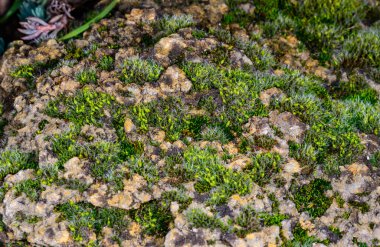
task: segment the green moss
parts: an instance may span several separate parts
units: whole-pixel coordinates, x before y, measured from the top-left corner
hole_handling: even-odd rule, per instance
[[[226,130],[220,126],[216,125],[217,126],[208,126],[204,129],[202,130],[201,134],[201,138],[202,140],[211,141],[218,141],[223,144],[225,144],[229,142],[231,138],[229,136],[226,132]]]
[[[297,223],[297,225],[293,228],[292,232],[293,236],[293,238],[294,239],[285,241],[284,246],[287,247],[302,246],[306,247],[310,247],[314,245],[314,243],[317,243],[322,242],[313,236],[309,236],[306,230],[302,229],[299,223]]]
[[[1,182],[8,174],[14,174],[21,170],[30,169],[36,169],[38,166],[35,155],[31,154],[23,153],[17,150],[5,150],[0,153],[0,178]]]
[[[17,78],[21,78],[30,79],[34,77],[35,69],[32,65],[22,65],[18,67],[12,72],[11,71],[11,76]]]
[[[164,68],[152,60],[145,60],[138,58],[132,58],[126,60],[123,64],[121,70],[121,80],[126,83],[136,83],[142,85],[147,82],[153,82],[159,79],[160,75]]]
[[[248,175],[240,172],[235,172],[230,169],[225,168],[217,154],[211,149],[200,149],[195,147],[191,147],[185,150],[183,167],[185,171],[185,176],[187,179],[196,181],[195,188],[199,193],[207,192],[214,188],[207,203],[220,205],[228,200],[230,196],[236,193],[240,195],[244,195],[250,192],[252,181]]]
[[[193,227],[198,228],[220,229],[222,229],[222,231],[226,231],[228,227],[228,226],[224,224],[221,220],[212,216],[210,216],[201,210],[201,209],[194,208],[188,211],[187,211],[185,215],[187,219]]]
[[[375,152],[375,153],[371,155],[370,160],[369,160],[371,165],[378,168],[380,167],[380,151],[379,151]]]
[[[192,36],[197,39],[202,39],[206,37],[207,36],[207,32],[203,31],[205,30],[198,29],[194,29],[192,32]]]
[[[159,171],[156,166],[152,162],[147,159],[143,157],[132,157],[127,161],[127,166],[132,174],[135,173],[141,175],[149,184],[158,182],[160,178],[159,175]]]
[[[253,181],[261,186],[267,183],[272,179],[274,175],[280,172],[280,164],[282,163],[282,159],[280,155],[277,153],[272,153],[269,152],[265,153],[260,153],[256,155],[252,158],[252,162],[245,168],[245,171],[248,172]]]
[[[96,84],[97,82],[97,78],[96,71],[92,69],[85,69],[77,74],[76,77],[77,81],[78,81],[82,84]]]
[[[366,213],[370,211],[370,206],[365,202],[358,201],[354,200],[350,200],[349,202],[348,200],[348,204],[360,210],[361,213]]]
[[[179,29],[187,27],[193,26],[195,23],[191,15],[175,15],[171,16],[165,15],[164,16],[154,23],[155,28],[157,29],[160,34],[160,37],[167,36],[178,31]]]
[[[106,116],[104,111],[106,107],[110,106],[112,104],[113,98],[110,96],[104,93],[97,92],[85,87],[81,90],[77,92],[72,96],[68,96],[62,95],[55,99],[48,102],[45,112],[49,116],[68,120],[80,126],[87,124],[98,126],[102,126],[102,121],[105,121]]]
[[[262,135],[260,136],[254,136],[252,142],[253,140],[253,145],[264,148],[265,149],[269,150],[273,148],[277,143],[277,141],[270,137],[266,135]]]
[[[144,233],[148,235],[153,235],[164,236],[169,230],[169,225],[174,219],[170,211],[170,206],[166,203],[161,203],[157,201],[152,201],[141,205],[139,209],[130,211],[131,218],[141,225]]]
[[[33,201],[37,201],[39,197],[41,190],[42,190],[40,181],[36,179],[29,179],[25,180],[21,181],[23,182],[18,183],[14,186],[16,194],[16,196],[20,196],[24,192],[26,196]]]
[[[292,191],[294,191],[293,196],[293,200],[296,205],[298,211],[302,212],[307,211],[311,217],[321,217],[330,206],[332,202],[332,199],[325,196],[325,192],[332,189],[330,182],[322,179],[315,179],[308,184],[297,187],[292,184]]]
[[[114,61],[113,57],[106,55],[102,57],[99,62],[98,67],[103,70],[108,71],[112,71],[114,67]]]
[[[100,234],[103,227],[110,227],[117,231],[121,232],[127,227],[129,223],[127,219],[126,220],[127,211],[119,209],[113,208],[101,208],[95,207],[91,204],[82,202],[76,203],[71,201],[60,205],[56,207],[56,210],[61,213],[62,218],[69,222],[69,229],[75,241],[88,241],[88,230],[93,231],[97,234]]]
[[[124,161],[123,158],[122,151],[118,143],[103,142],[103,141],[94,143],[78,142],[79,132],[74,131],[70,131],[54,137],[52,141],[52,146],[53,152],[57,155],[59,160],[57,165],[61,167],[70,159],[74,157],[84,158],[90,160],[89,169],[92,176],[105,182],[111,183],[117,191],[123,189],[123,179],[127,175],[121,169],[120,164]]]

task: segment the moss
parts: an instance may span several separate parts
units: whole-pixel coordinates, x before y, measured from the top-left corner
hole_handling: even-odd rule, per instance
[[[80,126],[87,124],[98,126],[102,126],[102,120],[105,121],[106,116],[104,111],[106,107],[110,106],[113,100],[112,97],[104,93],[96,92],[86,87],[81,90],[77,92],[72,96],[68,96],[62,95],[55,99],[48,102],[45,112],[49,116],[68,120]]]
[[[17,150],[4,150],[4,151],[0,153],[0,178],[1,182],[8,174],[14,174],[21,170],[30,169],[35,169],[39,166],[36,160],[36,156],[33,154],[23,153]]]
[[[277,143],[277,141],[270,137],[266,135],[263,135],[259,136],[254,136],[253,140],[253,144],[256,146],[261,147],[268,150],[272,149]]]
[[[39,197],[41,190],[42,190],[40,181],[36,179],[28,179],[16,184],[14,188],[15,188],[16,196],[20,196],[24,192],[26,196],[33,201],[37,201]]]
[[[140,175],[150,184],[158,182],[160,178],[159,176],[159,172],[157,168],[152,162],[147,159],[143,157],[132,157],[127,161],[127,166],[132,174],[136,173]]]
[[[293,238],[294,239],[285,241],[284,246],[287,247],[301,246],[310,247],[314,245],[314,243],[318,243],[322,242],[320,241],[315,237],[313,236],[309,236],[306,230],[302,229],[301,225],[298,222],[294,227],[292,231],[293,237]]]
[[[272,153],[269,152],[265,153],[260,153],[256,155],[252,158],[252,162],[245,168],[245,171],[248,172],[253,181],[261,186],[267,183],[272,179],[274,175],[280,172],[280,164],[282,163],[282,159],[280,155],[277,153]]]
[[[32,79],[34,77],[35,69],[32,65],[22,65],[18,67],[11,73],[12,78],[13,77],[18,78]]]
[[[113,57],[106,55],[102,57],[99,62],[98,67],[103,70],[108,71],[112,71],[114,68],[114,61]]]
[[[121,80],[126,83],[136,83],[141,85],[147,82],[153,82],[159,79],[159,77],[164,68],[152,60],[145,60],[138,58],[132,58],[126,60],[123,64],[121,70]]]
[[[70,159],[74,157],[84,158],[90,160],[89,169],[93,177],[112,184],[116,190],[120,190],[124,187],[122,181],[126,173],[121,171],[120,164],[124,161],[121,154],[122,152],[118,143],[111,143],[102,141],[93,143],[84,143],[80,144],[77,139],[79,138],[79,133],[75,131],[70,131],[54,137],[52,141],[53,145],[52,147],[53,151],[58,157],[59,160],[57,165],[61,167]]]
[[[76,77],[77,81],[78,81],[82,84],[96,84],[98,79],[96,73],[96,71],[92,69],[85,69],[77,74]]]
[[[360,210],[361,213],[366,213],[370,211],[370,206],[365,202],[363,202],[355,200],[351,200],[347,202],[349,203],[348,204]]]
[[[192,16],[188,15],[175,15],[171,16],[165,15],[164,16],[154,23],[154,27],[157,29],[160,34],[161,38],[163,36],[167,36],[178,31],[178,30],[182,28],[189,27],[195,24],[194,20],[193,20]]]
[[[139,209],[130,211],[131,218],[141,225],[144,233],[148,235],[153,235],[164,236],[169,230],[169,225],[174,219],[170,212],[170,206],[166,203],[161,203],[157,201],[152,201],[141,205]]]
[[[119,209],[113,208],[100,208],[96,207],[91,204],[82,202],[76,203],[71,201],[57,206],[56,210],[61,213],[62,219],[69,221],[69,229],[75,241],[88,241],[88,230],[93,231],[97,234],[100,234],[103,227],[110,227],[117,231],[121,232],[124,228],[128,226],[129,222],[126,218],[127,214],[127,211]]]
[[[220,229],[221,229],[225,231],[227,230],[227,226],[219,219],[212,216],[210,216],[204,212],[200,209],[195,208],[186,212],[185,216],[193,227],[198,228]]]
[[[341,66],[351,68],[356,67],[363,68],[367,66],[379,68],[380,52],[380,28],[370,28],[367,30],[361,30],[356,34],[352,34],[343,44],[342,50],[340,52],[337,59]]]
[[[235,194],[244,195],[250,192],[252,182],[249,176],[243,173],[235,172],[230,169],[225,168],[222,162],[212,149],[200,149],[195,147],[191,147],[185,151],[183,167],[185,171],[185,177],[190,180],[196,180],[195,188],[199,193],[207,192],[214,188],[207,203],[219,205],[227,201],[231,195]]]
[[[371,165],[378,168],[380,167],[380,151],[379,151],[375,152],[375,153],[371,155],[370,160],[369,160]]]
[[[202,39],[206,37],[207,36],[207,32],[203,31],[205,30],[199,29],[195,29],[193,30],[192,31],[192,36],[197,39]]]
[[[324,193],[328,190],[332,189],[330,182],[322,179],[315,179],[308,184],[297,187],[292,184],[292,191],[294,191],[293,196],[293,200],[296,205],[298,211],[303,212],[308,212],[310,216],[314,218],[322,216],[325,212],[330,206],[332,202],[331,198],[326,197]]]

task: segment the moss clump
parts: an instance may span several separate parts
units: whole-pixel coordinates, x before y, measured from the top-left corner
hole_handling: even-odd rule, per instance
[[[132,210],[130,213],[131,218],[141,225],[144,233],[148,235],[155,235],[164,236],[169,230],[169,225],[174,219],[170,211],[170,204],[165,203],[161,203],[158,201],[151,201],[140,206],[140,208],[136,210]]]
[[[103,121],[105,121],[106,116],[104,111],[106,107],[110,106],[112,104],[113,98],[105,93],[100,93],[92,90],[88,88],[84,88],[79,91],[73,96],[69,96],[61,95],[57,99],[49,101],[46,108],[45,113],[49,116],[68,120],[74,123],[79,126],[82,126],[86,124],[89,124],[97,126],[101,126]]]
[[[96,71],[92,69],[86,69],[80,72],[76,75],[76,79],[82,84],[93,84],[97,83],[97,78]]]
[[[280,164],[282,163],[282,159],[280,155],[277,153],[272,153],[269,152],[265,153],[260,153],[256,155],[252,158],[252,162],[245,169],[245,171],[249,173],[253,181],[254,182],[262,186],[263,185],[267,183],[272,179],[274,175],[280,172]]]
[[[302,246],[309,247],[313,246],[314,243],[320,243],[321,241],[317,239],[317,238],[313,236],[309,236],[306,230],[302,229],[301,225],[298,222],[292,231],[293,237],[293,238],[294,239],[285,241],[284,246],[287,247]]]
[[[225,232],[228,228],[228,226],[223,223],[220,219],[214,217],[207,214],[200,209],[195,208],[186,212],[186,217],[193,227],[198,228],[203,228],[216,229],[220,229]]]
[[[27,179],[15,185],[15,189],[16,195],[17,196],[21,195],[21,193],[25,193],[26,196],[33,201],[37,201],[39,197],[40,193],[42,189],[41,185],[41,181],[40,181],[36,179]]]
[[[240,195],[244,195],[250,192],[252,182],[250,177],[246,174],[239,172],[235,172],[229,169],[224,166],[216,153],[211,149],[200,149],[195,147],[191,147],[184,152],[184,159],[183,168],[185,171],[185,176],[187,179],[196,181],[195,188],[198,192],[202,193],[207,192],[213,189],[208,204],[215,204],[219,205],[227,201],[230,196],[236,193]]]
[[[60,205],[56,207],[56,210],[61,213],[62,218],[69,222],[69,228],[75,241],[88,241],[89,236],[88,231],[92,231],[96,233],[96,234],[100,234],[103,227],[110,227],[117,231],[121,232],[124,228],[128,226],[129,222],[125,217],[127,216],[127,211],[119,209],[111,208],[99,208],[92,205],[88,203],[81,202],[77,204],[71,201]]]
[[[116,190],[120,190],[124,187],[122,181],[125,176],[125,172],[122,171],[120,165],[123,161],[124,156],[121,154],[122,152],[118,143],[112,143],[103,141],[91,143],[82,142],[80,145],[79,138],[79,132],[75,131],[70,131],[54,137],[52,141],[52,146],[53,152],[57,155],[59,160],[57,165],[61,166],[73,157],[77,157],[87,159],[90,161],[89,168],[92,176],[105,182],[111,183]]]
[[[380,68],[380,27],[374,27],[367,30],[362,30],[346,39],[343,45],[342,49],[338,54],[337,58],[340,65],[344,67],[351,68],[359,67],[357,68],[373,67]]]
[[[370,160],[369,160],[371,165],[378,168],[380,167],[380,151],[379,151],[375,152],[375,153],[371,155]]]
[[[14,174],[21,170],[30,169],[36,169],[38,166],[35,155],[31,154],[23,153],[17,150],[5,150],[0,153],[0,178],[1,182],[8,174]]]
[[[220,99],[223,105],[218,107],[217,114],[215,117],[219,118],[225,125],[225,126],[233,129],[234,131],[241,132],[241,125],[247,121],[251,116],[266,116],[268,112],[264,105],[261,102],[258,97],[260,91],[270,86],[272,82],[269,76],[261,74],[252,74],[239,70],[219,69],[209,64],[195,63],[190,62],[182,64],[182,68],[189,78],[193,83],[193,90],[201,92],[213,89],[218,90]]]
[[[307,211],[311,217],[321,217],[330,206],[332,202],[332,198],[326,197],[324,193],[328,190],[332,189],[330,182],[322,179],[315,179],[308,184],[297,187],[293,185],[292,191],[294,191],[293,196],[293,200],[296,205],[297,209],[302,212]]]
[[[114,67],[114,61],[113,57],[109,56],[105,55],[107,56],[103,56],[100,60],[98,66],[101,69],[107,71],[112,71]]]
[[[203,126],[210,121],[207,116],[189,114],[185,105],[180,98],[173,97],[169,97],[166,99],[148,103],[146,104],[141,104],[130,107],[129,113],[138,127],[138,132],[146,133],[149,129],[149,127],[158,127],[166,132],[166,138],[171,141],[175,141],[184,136],[199,137],[202,127]]]
[[[164,15],[164,16],[154,23],[154,27],[158,30],[159,36],[160,37],[167,36],[177,31],[182,28],[193,26],[195,23],[191,15],[176,15],[172,16]]]
[[[149,183],[154,183],[158,182],[160,178],[159,174],[159,170],[157,168],[152,162],[147,159],[143,157],[137,157],[133,156],[128,160],[127,165],[127,166],[132,174],[136,173],[140,175]]]
[[[121,75],[120,79],[126,83],[136,83],[142,85],[147,82],[153,82],[159,79],[160,76],[163,69],[159,64],[152,60],[145,60],[138,58],[132,58],[125,61],[122,66],[121,71]]]

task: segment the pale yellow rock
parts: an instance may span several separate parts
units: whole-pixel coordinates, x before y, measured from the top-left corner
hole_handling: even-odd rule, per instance
[[[124,124],[124,129],[126,133],[131,133],[136,128],[133,122],[130,118],[126,118]]]

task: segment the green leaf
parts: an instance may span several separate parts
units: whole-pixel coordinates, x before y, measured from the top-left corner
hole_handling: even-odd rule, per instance
[[[60,38],[61,41],[65,40],[70,39],[82,33],[88,29],[90,28],[91,24],[92,24],[99,21],[109,14],[113,9],[119,2],[121,0],[114,0],[106,6],[99,14],[89,21],[83,25],[77,28]]]
[[[24,0],[18,0],[14,1],[12,5],[9,9],[0,19],[0,24],[4,23],[6,21],[18,10],[21,5],[23,1]]]

